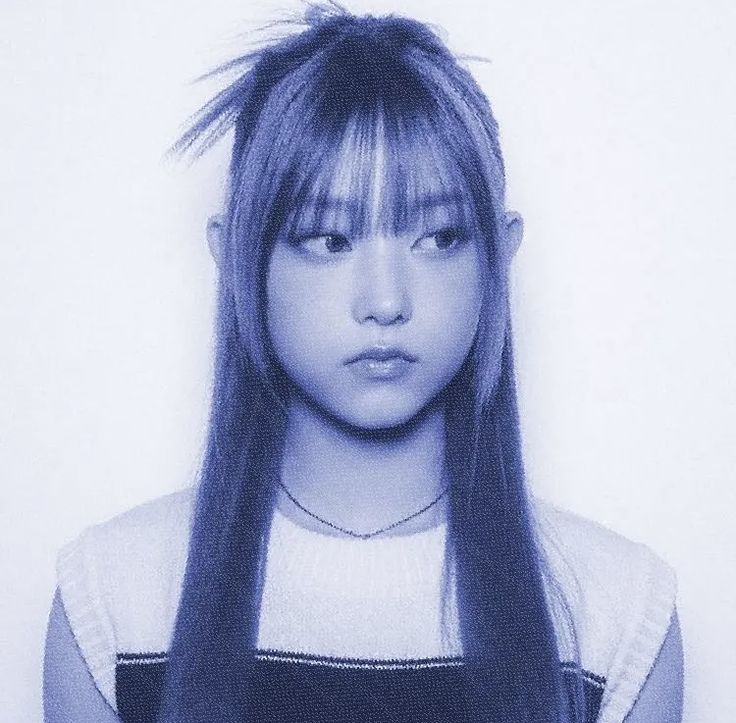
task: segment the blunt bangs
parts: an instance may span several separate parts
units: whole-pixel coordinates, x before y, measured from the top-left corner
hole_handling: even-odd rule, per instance
[[[378,231],[398,235],[418,231],[433,223],[439,209],[445,211],[453,223],[477,235],[478,227],[474,200],[460,166],[453,162],[447,148],[425,119],[413,117],[408,123],[403,119],[380,111],[369,115],[351,119],[340,134],[321,136],[313,147],[315,154],[323,160],[319,165],[307,164],[295,169],[295,183],[288,216],[282,231],[288,234],[297,230],[317,229],[339,231],[358,237]]]
[[[415,66],[418,59],[380,38],[346,38],[329,52],[316,59],[309,76],[288,79],[278,95],[292,95],[287,107],[281,101],[268,144],[279,152],[270,155],[273,164],[264,184],[271,187],[268,237],[262,240],[270,248],[277,238],[301,230],[340,230],[360,237],[376,231],[402,235],[432,224],[439,208],[446,209],[453,222],[492,246],[494,229],[481,221],[493,216],[490,190],[482,191],[483,161],[470,132],[459,119],[448,96],[438,92]]]
[[[503,169],[488,128],[463,94],[424,52],[387,41],[382,35],[355,38],[347,34],[275,83],[243,146],[239,160],[234,159],[231,238],[238,318],[251,357],[268,378],[274,372],[265,324],[266,268],[275,241],[298,233],[329,232],[362,236],[378,231],[401,235],[415,231],[427,231],[437,223],[456,225],[479,243],[484,300],[478,338],[473,351],[477,373],[479,405],[490,399],[499,371],[497,363],[503,339],[506,287],[497,263],[496,244],[502,229],[498,222],[502,199]]]
[[[202,107],[172,151],[202,153],[234,129],[218,268],[219,275],[214,370],[207,443],[201,465],[185,576],[168,657],[159,720],[163,723],[219,723],[255,720],[254,701],[258,683],[255,659],[271,522],[286,430],[286,382],[270,352],[266,320],[266,279],[273,243],[307,224],[323,232],[369,233],[377,229],[399,234],[430,222],[439,203],[477,240],[485,293],[476,338],[466,362],[447,388],[445,461],[451,480],[442,602],[451,602],[449,565],[454,563],[468,720],[537,723],[583,723],[587,709],[573,619],[565,600],[558,613],[571,634],[563,680],[561,651],[545,593],[553,574],[536,539],[533,512],[527,497],[517,405],[505,254],[495,253],[506,235],[504,170],[496,123],[484,93],[429,26],[401,16],[354,16],[332,0],[310,0],[302,19],[283,21],[287,33],[222,66],[216,73],[232,73],[235,79]]]

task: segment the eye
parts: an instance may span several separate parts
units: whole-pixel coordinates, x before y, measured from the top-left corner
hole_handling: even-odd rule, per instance
[[[422,253],[444,253],[454,251],[464,243],[466,239],[466,235],[463,229],[455,227],[444,227],[418,239],[413,246]]]
[[[301,249],[315,255],[324,256],[347,252],[353,249],[348,239],[344,235],[335,233],[311,233],[299,235],[294,241],[294,244]]]

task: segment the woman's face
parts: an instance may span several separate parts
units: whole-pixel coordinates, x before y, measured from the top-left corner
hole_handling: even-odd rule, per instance
[[[342,190],[350,185],[336,182],[319,227],[307,220],[315,215],[305,210],[289,236],[278,239],[272,251],[267,275],[267,316],[270,339],[277,358],[291,381],[298,386],[307,398],[340,421],[364,429],[386,429],[409,421],[442,391],[459,370],[471,347],[479,320],[482,292],[480,263],[482,242],[461,221],[454,199],[438,192],[421,199],[421,210],[403,232],[383,232],[379,223],[380,193],[375,191],[367,232],[352,231],[349,210],[352,200]],[[381,188],[381,176],[377,170],[375,189]]]

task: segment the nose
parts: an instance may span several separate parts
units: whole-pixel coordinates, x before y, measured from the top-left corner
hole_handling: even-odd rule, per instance
[[[411,318],[412,312],[411,295],[409,290],[407,265],[399,244],[389,239],[377,239],[366,244],[364,257],[356,267],[355,292],[353,303],[353,316],[358,323],[373,322],[381,326],[407,322]]]

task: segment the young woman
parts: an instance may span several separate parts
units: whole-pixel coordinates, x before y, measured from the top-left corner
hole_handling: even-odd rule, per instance
[[[209,241],[219,269],[216,358],[207,448],[196,487],[155,501],[87,531],[62,551],[47,640],[45,702],[47,721],[352,721],[667,722],[680,720],[681,660],[673,571],[647,548],[530,496],[525,487],[516,407],[508,291],[509,267],[521,237],[521,219],[505,209],[503,163],[491,107],[473,79],[426,26],[404,17],[356,17],[333,7],[309,10],[304,27],[226,66],[236,79],[204,108],[178,148],[202,150],[235,128],[226,207],[208,226]]]

